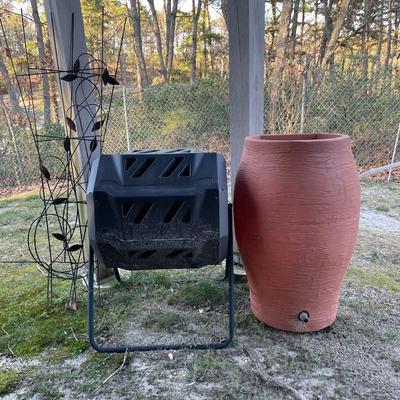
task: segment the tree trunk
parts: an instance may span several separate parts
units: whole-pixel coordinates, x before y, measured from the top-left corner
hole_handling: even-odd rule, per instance
[[[46,59],[47,60],[44,42],[43,35],[42,25],[40,19],[38,9],[37,0],[30,0],[32,11],[32,15],[35,23],[37,43],[38,47],[39,61],[40,68],[45,69],[47,65]],[[43,101],[43,105],[44,125],[50,124],[51,120],[50,91],[49,84],[49,80],[48,75],[44,73],[41,76],[42,85]]]
[[[140,85],[141,89],[145,88],[149,86],[149,79],[147,70],[146,63],[143,51],[142,38],[141,32],[140,9],[140,0],[130,0],[131,9],[132,13],[132,19],[134,39],[134,48],[136,56],[138,62],[138,66],[140,77]]]
[[[393,4],[393,0],[390,0],[389,3],[388,17],[387,38],[387,43],[385,59],[384,64],[385,70],[389,70],[390,68],[391,47],[392,45],[392,20]]]
[[[336,49],[338,37],[343,26],[349,9],[350,0],[342,0],[335,22],[334,26],[327,44],[325,53],[322,62],[322,67],[325,67],[328,63],[331,57]]]
[[[222,14],[227,28],[228,26],[228,0],[221,0],[221,8]]]
[[[374,63],[372,69],[372,75],[374,75],[378,70],[379,72],[379,67],[381,60],[382,48],[383,40],[384,18],[383,20],[384,10],[384,0],[380,0],[379,5],[379,14],[378,33],[378,37],[377,48],[375,56]]]
[[[6,85],[10,103],[11,104],[13,113],[16,112],[22,115],[22,111],[19,105],[18,97],[17,92],[13,84],[11,79],[6,65],[3,56],[4,52],[0,51],[0,72],[3,78],[5,85]]]
[[[302,15],[301,20],[300,39],[300,56],[302,56],[303,49],[304,33],[305,20],[306,6],[306,0],[302,0]]]
[[[277,40],[276,41],[276,52],[272,70],[270,86],[270,99],[269,126],[270,130],[276,132],[278,128],[277,124],[279,111],[279,99],[282,86],[282,75],[285,65],[285,56],[289,31],[290,17],[293,4],[291,0],[283,0],[282,12],[281,13]]]
[[[325,23],[324,24],[324,28],[320,49],[320,63],[322,63],[322,61],[326,52],[328,41],[332,33],[333,25],[332,16],[332,12],[333,0],[323,0],[323,11]],[[332,59],[330,57],[328,60],[330,65],[332,63]]]
[[[162,75],[165,82],[168,82],[168,76],[167,71],[165,65],[163,51],[162,47],[161,34],[160,28],[156,11],[154,3],[154,0],[147,0],[150,7],[150,9],[153,21],[152,22],[154,32],[156,40],[157,53],[159,62],[159,71],[161,75]]]
[[[198,25],[201,9],[202,4],[202,0],[198,0],[198,4],[196,8],[196,0],[192,0],[192,44],[191,67],[191,82],[194,83],[197,79],[197,55]]]
[[[363,6],[364,13],[363,18],[363,27],[361,35],[361,43],[362,65],[362,77],[366,82],[368,78],[368,70],[369,64],[368,60],[369,54],[368,44],[369,40],[369,31],[370,9],[370,0],[365,0]]]
[[[397,55],[394,59],[394,64],[395,62],[394,69],[394,75],[397,75],[398,69],[398,52],[399,32],[399,10],[397,6],[394,11],[394,27],[393,48],[393,53]]]
[[[215,63],[212,45],[212,34],[211,36],[212,30],[211,21],[209,9],[209,1],[207,0],[206,7],[207,24],[208,40],[207,39],[208,47],[208,51],[211,69],[214,73],[215,66]]]
[[[175,38],[176,20],[178,8],[178,0],[173,0],[172,5],[171,4],[171,0],[168,0],[165,11],[166,13],[166,66],[169,77],[173,65],[174,47]]]
[[[207,42],[206,23],[206,9],[208,0],[204,0],[203,14],[202,23],[202,31],[203,51],[203,73],[201,77],[206,78],[208,74],[208,46]]]
[[[298,21],[299,7],[300,0],[295,0],[294,3],[293,7],[293,11],[292,24],[290,37],[291,49],[291,56],[293,60],[295,57],[296,44],[297,32]]]

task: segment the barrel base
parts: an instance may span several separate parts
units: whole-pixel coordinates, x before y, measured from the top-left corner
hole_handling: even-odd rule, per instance
[[[303,322],[298,319],[298,314],[284,316],[280,314],[279,316],[267,311],[262,312],[259,310],[251,303],[251,310],[253,314],[259,321],[272,328],[287,332],[298,333],[304,333],[317,332],[327,328],[335,322],[337,314],[335,313],[328,316],[324,315],[322,318],[317,316],[312,316],[308,322]]]

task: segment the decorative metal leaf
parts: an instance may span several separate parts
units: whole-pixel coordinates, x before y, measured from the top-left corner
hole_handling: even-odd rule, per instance
[[[95,122],[95,123],[92,128],[92,131],[95,131],[99,129],[104,125],[105,121],[105,119],[100,121]]]
[[[110,76],[109,75],[107,82],[112,85],[119,85],[119,83],[114,77]]]
[[[68,117],[66,117],[66,120],[67,124],[71,130],[76,131],[76,126],[73,120]]]
[[[104,85],[110,84],[113,85],[119,85],[119,83],[114,77],[110,76],[110,75],[107,68],[105,68],[102,74],[102,78]]]
[[[109,75],[108,70],[106,67],[103,71],[102,76],[102,78],[104,85],[107,85],[108,81],[107,82]]]
[[[69,152],[71,149],[71,142],[69,137],[67,136],[64,141],[64,148],[66,152]]]
[[[77,80],[77,75],[75,74],[68,74],[60,78],[61,79],[67,82],[70,82],[75,80],[76,78]]]
[[[40,170],[41,168],[41,171],[46,180],[50,180],[51,178],[50,173],[46,167],[42,164]]]
[[[65,236],[63,234],[59,233],[53,233],[52,236],[58,240],[64,242],[68,241],[67,240]]]
[[[61,198],[54,199],[52,202],[53,205],[59,205],[65,203],[67,200],[67,198],[59,197]]]
[[[73,66],[73,72],[75,73],[79,72],[80,68],[80,64],[79,57],[75,62]]]
[[[95,136],[90,143],[90,149],[92,153],[97,147],[97,140]]]
[[[84,245],[79,244],[75,244],[71,246],[67,249],[70,252],[74,252],[79,250],[84,247],[82,246]]]

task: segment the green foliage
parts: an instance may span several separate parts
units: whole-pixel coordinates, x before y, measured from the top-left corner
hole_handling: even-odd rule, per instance
[[[180,315],[175,312],[168,311],[160,314],[153,312],[147,314],[144,318],[142,323],[144,327],[154,329],[154,328],[160,331],[163,330],[168,331],[172,331],[178,326],[182,323],[182,319]]]
[[[78,310],[74,312],[66,309],[69,282],[55,281],[54,287],[55,291],[53,305],[49,309],[46,304],[46,281],[33,265],[22,268],[18,268],[6,266],[0,270],[0,302],[2,306],[0,312],[0,324],[2,331],[0,338],[0,352],[6,354],[14,354],[20,357],[27,358],[35,357],[48,348],[51,354],[52,346],[57,346],[58,350],[62,349],[66,356],[76,354],[87,348],[86,335],[86,309],[85,304],[80,304]]]
[[[15,387],[18,382],[19,378],[19,376],[17,372],[12,370],[7,370],[5,371],[0,371],[0,395],[4,395],[8,393]]]
[[[202,281],[194,283],[184,283],[178,287],[168,300],[168,304],[177,304],[182,303],[193,307],[216,306],[222,304],[226,298],[226,292],[223,285],[210,281]]]
[[[400,292],[400,279],[397,273],[385,272],[368,271],[362,268],[358,267],[351,267],[348,273],[349,277],[352,277],[357,279],[359,283],[362,283],[380,290],[388,290],[392,292]]]

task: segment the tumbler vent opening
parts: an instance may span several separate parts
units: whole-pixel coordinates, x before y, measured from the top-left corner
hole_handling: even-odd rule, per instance
[[[172,221],[176,216],[184,204],[184,202],[182,201],[176,201],[171,208],[166,216],[165,215],[164,222],[167,223],[171,223]]]
[[[155,161],[155,158],[146,158],[138,168],[132,176],[136,178],[141,177],[148,171]]]
[[[125,171],[128,171],[132,166],[133,165],[136,163],[137,159],[132,157],[128,158],[126,158],[125,161]]]
[[[154,202],[149,201],[145,201],[142,207],[135,218],[134,221],[135,224],[140,224],[148,214],[154,203]]]
[[[186,177],[190,177],[191,175],[191,165],[189,164],[188,163],[180,173],[179,176]]]
[[[163,172],[162,177],[168,177],[172,175],[176,170],[183,160],[185,158],[181,157],[175,157],[170,163],[165,171]]]

